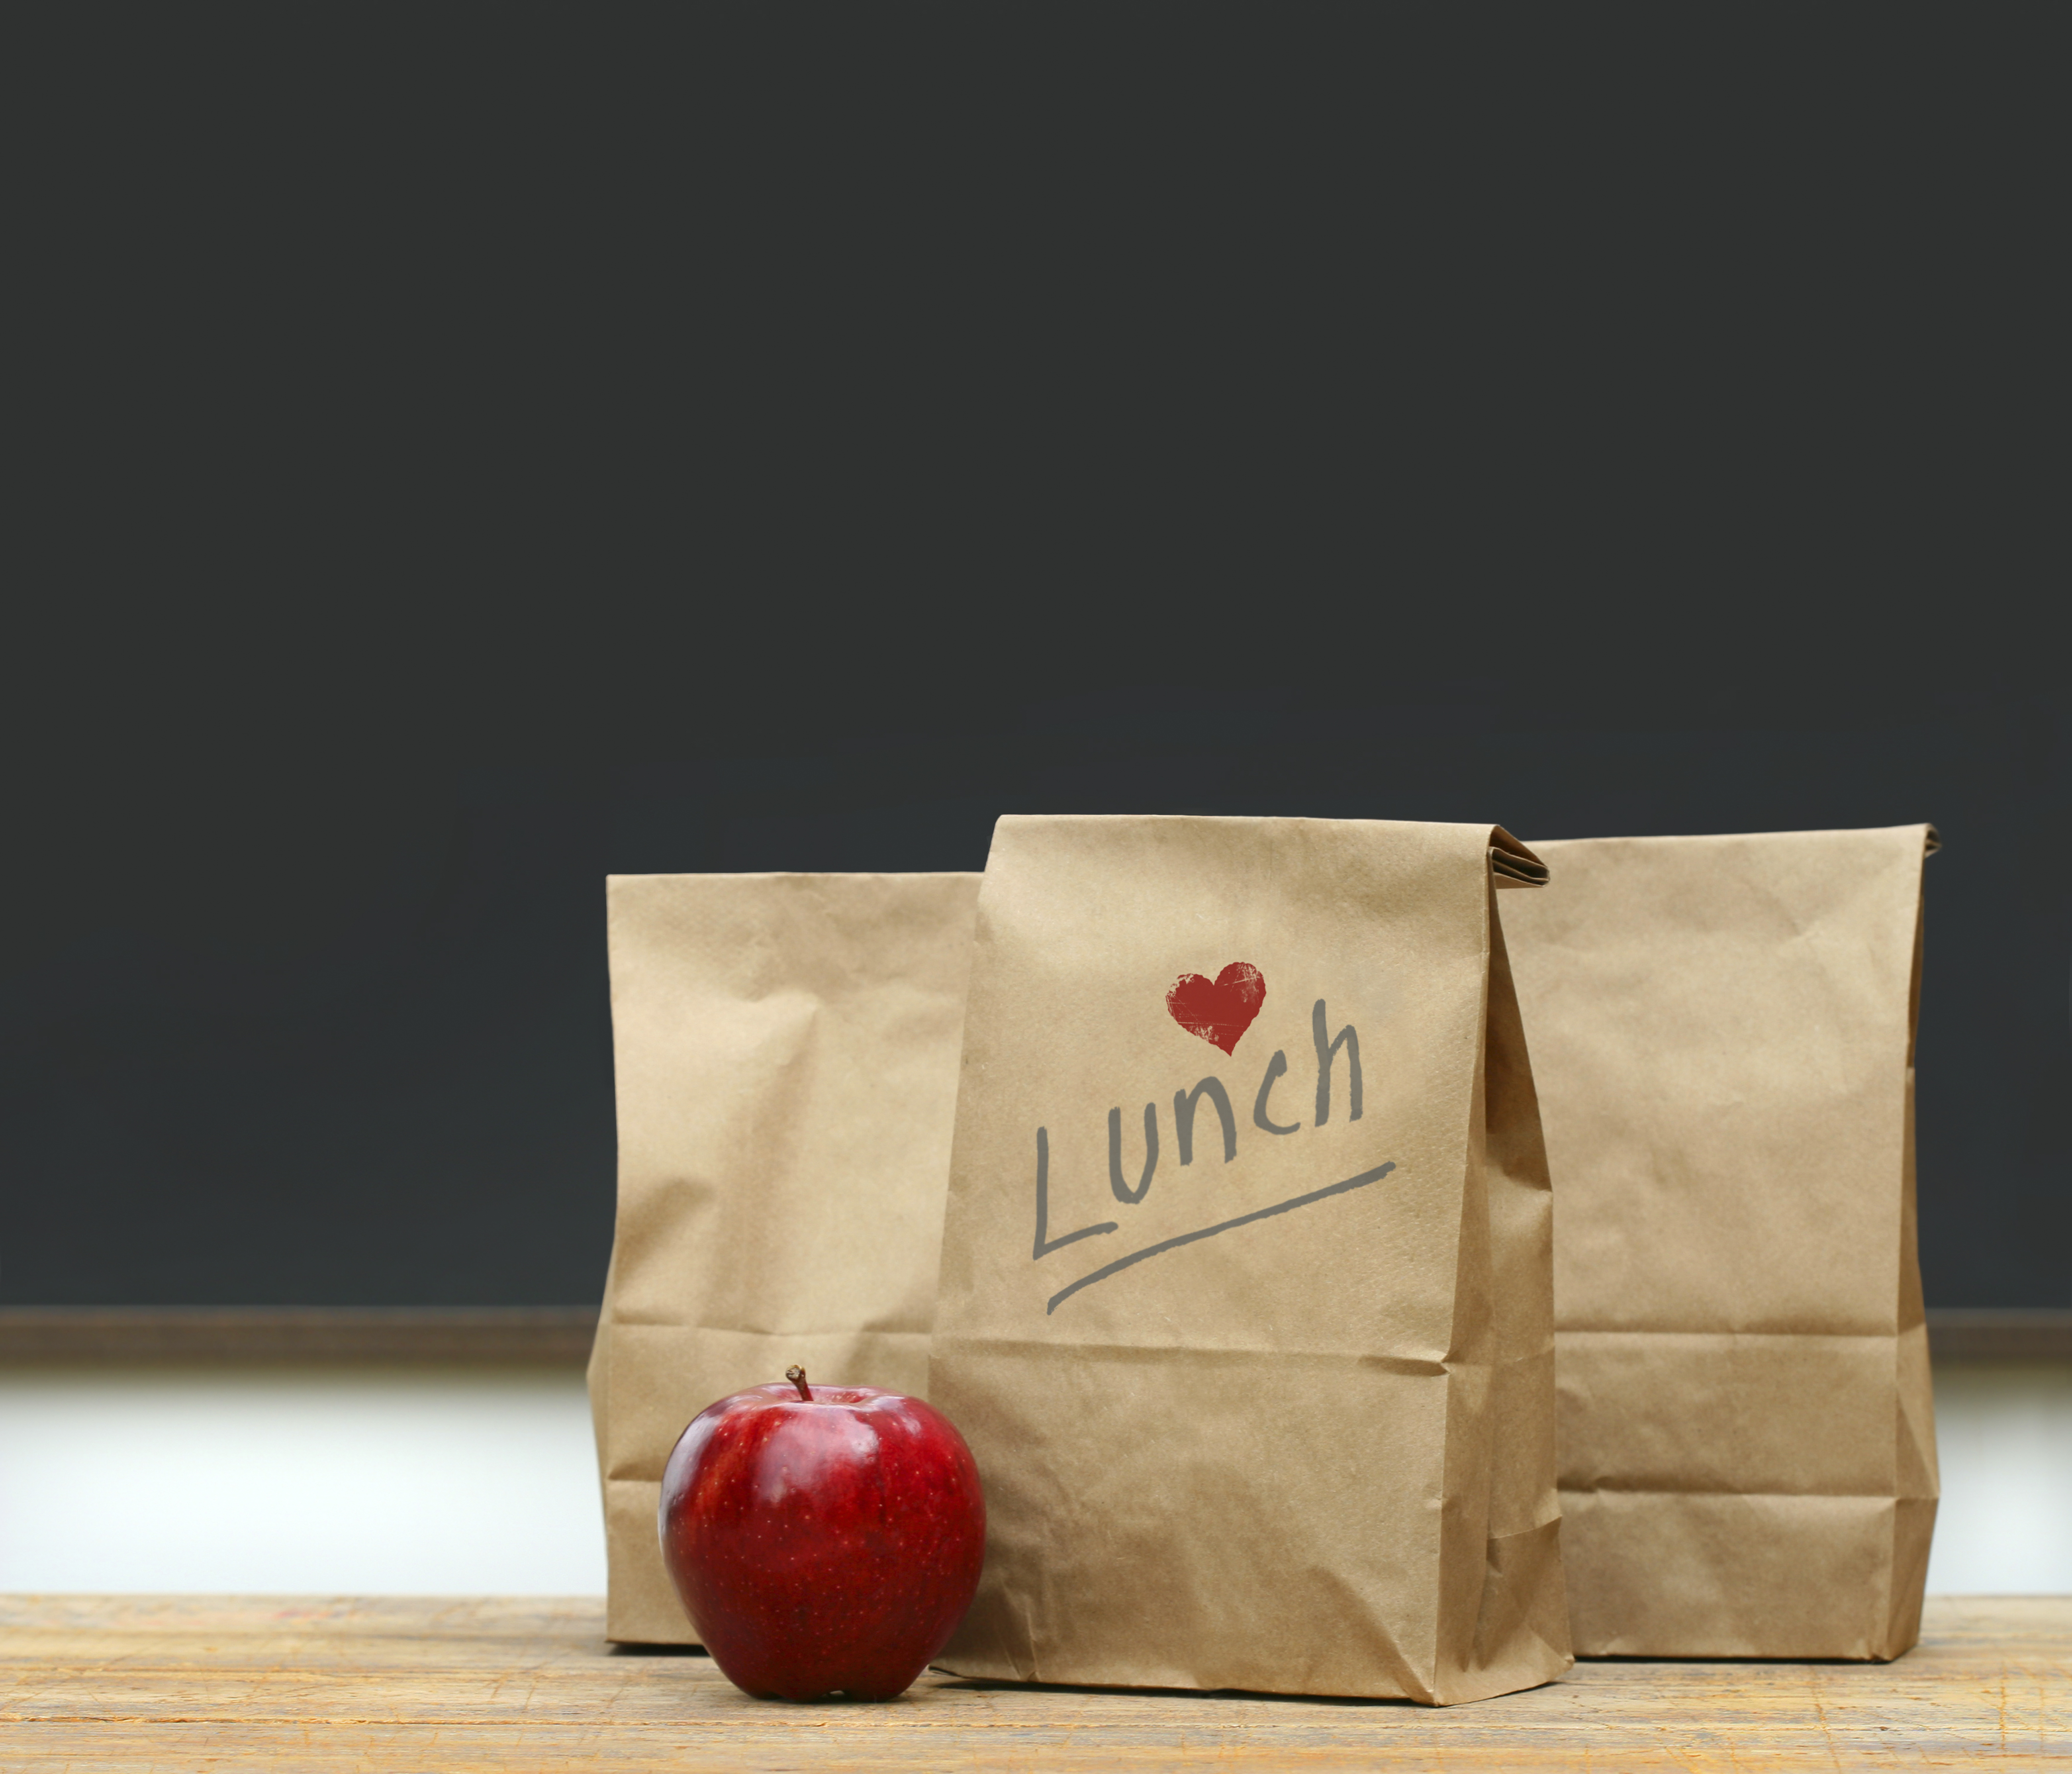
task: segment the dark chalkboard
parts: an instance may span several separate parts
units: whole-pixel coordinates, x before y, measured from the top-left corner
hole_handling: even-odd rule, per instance
[[[595,1300],[610,1246],[615,1144],[601,884],[607,872],[979,869],[1001,811],[1193,811],[1498,821],[1531,838],[1935,822],[1947,848],[1929,864],[1919,1103],[1922,1248],[1932,1305],[2072,1305],[2072,1172],[2062,1135],[2072,1106],[2072,842],[2050,811],[2072,799],[2072,721],[2062,702],[2020,696],[1868,721],[1562,718],[1503,708],[1476,690],[1416,698],[1264,693],[1205,722],[1193,692],[1114,687],[1074,700],[1010,696],[895,718],[795,727],[765,751],[701,742],[705,756],[617,757],[591,739],[529,762],[520,729],[442,742],[154,758],[145,747],[36,803],[33,866],[16,877],[0,984],[0,1165],[7,1200],[0,1303],[550,1304]]]
[[[1499,821],[1524,838],[1935,822],[1920,1050],[1921,1230],[1930,1300],[1945,1304],[2071,1304],[2072,732],[2060,667],[2034,615],[2062,599],[2062,371],[2057,44],[2020,23],[1729,35],[1698,54],[1560,17],[1446,53],[1392,39],[1387,15],[1131,31],[1036,16],[1004,28],[684,14],[661,27],[518,9],[476,19],[105,22],[14,58],[35,72],[19,236],[6,644],[0,651],[0,1303],[573,1304],[596,1299],[608,1250],[614,1161],[602,883],[609,871],[977,869],[1002,811],[1245,812]]]

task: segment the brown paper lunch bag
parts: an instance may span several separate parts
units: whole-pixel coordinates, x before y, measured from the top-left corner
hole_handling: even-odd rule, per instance
[[[589,1379],[604,1501],[608,1563],[607,1638],[618,1642],[689,1643],[695,1636],[660,1564],[656,1517],[664,1462],[684,1427],[706,1403],[802,1365],[815,1379],[923,1393],[978,876],[941,875],[684,875],[611,877],[606,899],[620,1171],[615,1244]]]
[[[1532,853],[1491,827],[1275,819],[1008,817],[997,825],[980,902],[931,1370],[931,1396],[971,1442],[989,1499],[988,1560],[975,1605],[939,1663],[956,1673],[1000,1679],[1468,1700],[1542,1683],[1571,1663],[1560,1565],[1554,1462],[1549,1197],[1533,1095],[1492,888],[1545,878]]]
[[[1938,1489],[1929,1362],[1916,1243],[1913,1105],[1923,856],[1938,846],[1930,827],[1535,843],[1553,879],[1506,922],[1554,1178],[1560,1481],[1572,1627],[1581,1655],[1891,1659],[1916,1643]]]

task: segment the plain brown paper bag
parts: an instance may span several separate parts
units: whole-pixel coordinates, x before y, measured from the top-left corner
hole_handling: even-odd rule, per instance
[[[662,1467],[684,1425],[709,1402],[802,1365],[815,1380],[923,1394],[978,876],[943,875],[689,875],[611,877],[606,898],[620,1170],[614,1254],[589,1375],[604,1501],[608,1563],[607,1638],[620,1642],[690,1643],[696,1638],[660,1562],[656,1519]]]
[[[1913,1101],[1923,860],[1937,840],[1922,825],[1885,829],[1536,843],[1553,879],[1507,923],[1554,1179],[1563,1540],[1577,1648],[1582,1655],[1892,1659],[1916,1642],[1938,1489],[1930,1371],[1915,1232]]]
[[[939,1665],[968,1677],[1465,1701],[1542,1683],[1569,1665],[1555,1489],[1549,1192],[1492,885],[1544,878],[1532,854],[1491,827],[1268,819],[1008,817],[997,826],[980,903],[931,1374],[931,1398],[968,1437],[987,1489],[989,1555],[976,1601]]]

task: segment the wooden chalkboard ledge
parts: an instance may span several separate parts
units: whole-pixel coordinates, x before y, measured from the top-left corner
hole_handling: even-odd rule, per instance
[[[10,1769],[356,1768],[370,1774],[574,1768],[689,1774],[758,1769],[1039,1769],[1058,1774],[1182,1768],[1346,1774],[1380,1768],[1610,1774],[1614,1770],[2062,1769],[2072,1760],[2072,1599],[1930,1597],[1919,1648],[1893,1663],[1589,1662],[1542,1689],[1434,1712],[1404,1704],[1177,1692],[1017,1688],[926,1674],[900,1701],[876,1705],[758,1702],[734,1690],[704,1657],[615,1657],[604,1644],[602,1603],[586,1599],[109,1596],[0,1598],[0,1761]]]
[[[102,1363],[460,1363],[580,1365],[587,1357],[597,1317],[594,1307],[0,1307],[0,1364],[80,1361]],[[1928,1314],[1932,1353],[1938,1361],[2072,1361],[2072,1309],[1933,1309]]]
[[[0,1363],[302,1364],[380,1363],[580,1365],[586,1360],[598,1317],[594,1306],[500,1308],[471,1307],[0,1307]]]
[[[1927,1314],[1932,1357],[1937,1361],[2072,1361],[2072,1309],[2038,1308],[1931,1308]]]

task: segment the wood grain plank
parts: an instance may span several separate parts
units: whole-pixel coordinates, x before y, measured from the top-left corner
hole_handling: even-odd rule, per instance
[[[1600,1662],[1534,1692],[1438,1712],[1384,1702],[1012,1687],[931,1675],[891,1705],[786,1706],[742,1696],[701,1656],[613,1653],[602,1642],[602,1608],[590,1600],[31,1597],[0,1599],[0,1767],[52,1765],[73,1771],[238,1768],[432,1771],[451,1769],[1146,1769],[1175,1767],[1466,1769],[2072,1768],[2072,1598],[1931,1599],[1923,1646],[1893,1665]]]

